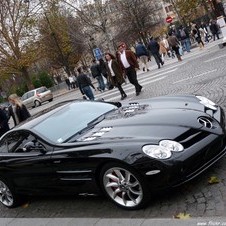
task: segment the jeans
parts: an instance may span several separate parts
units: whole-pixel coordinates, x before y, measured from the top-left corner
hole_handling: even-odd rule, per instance
[[[188,52],[190,52],[190,46],[191,48],[190,40],[191,39],[187,38],[183,40],[182,39],[181,43],[184,49]]]
[[[82,88],[82,89],[85,94],[90,100],[94,100],[94,96],[90,86],[86,86]]]
[[[102,75],[96,77],[97,80],[99,85],[99,89],[103,91],[105,90],[105,86],[104,81]]]
[[[161,58],[161,55],[158,53],[154,53],[156,54],[152,54],[155,59],[156,62],[159,68],[160,68],[160,64],[164,65],[162,64],[164,64]]]

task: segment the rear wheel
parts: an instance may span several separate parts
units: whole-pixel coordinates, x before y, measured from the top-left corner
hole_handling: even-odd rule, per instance
[[[11,208],[15,207],[20,204],[20,202],[18,198],[15,194],[13,189],[9,182],[0,178],[0,202],[5,206],[9,208]]]
[[[34,105],[35,103],[35,107],[37,107],[41,105],[41,102],[37,100],[35,100]]]
[[[114,163],[110,163],[103,168],[100,175],[101,185],[103,189],[109,198],[117,205],[125,209],[139,209],[145,206],[148,202],[150,198],[149,192],[145,183],[139,174],[137,174],[134,170],[127,166],[122,164]]]

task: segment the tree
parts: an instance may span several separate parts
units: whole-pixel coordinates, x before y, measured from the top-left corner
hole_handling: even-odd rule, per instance
[[[161,22],[161,18],[158,17],[158,10],[162,8],[161,4],[157,3],[153,0],[148,1],[146,0],[129,0],[125,1],[121,0],[115,0],[115,4],[116,4],[118,10],[117,11],[120,16],[118,20],[120,24],[118,24],[120,27],[121,32],[119,32],[120,36],[129,38],[131,35],[135,40],[140,39],[145,43],[147,42],[147,37],[151,31],[152,28],[160,22]]]
[[[205,0],[164,0],[164,1],[169,3],[172,4],[173,8],[177,15],[180,22],[180,23],[185,25],[199,17],[204,16],[202,15],[207,14],[210,18],[211,14],[211,11],[210,13],[211,7],[208,6],[208,2]],[[209,9],[210,7],[210,11]]]
[[[77,0],[71,0],[70,2],[65,0],[60,0],[64,3],[71,7],[75,12],[76,17],[80,20],[81,29],[84,35],[83,38],[85,38],[90,46],[91,48],[95,48],[97,46],[101,46],[105,47],[111,51],[115,50],[114,49],[114,40],[113,33],[111,27],[111,15],[110,8],[108,4],[106,4],[107,1],[100,0],[96,0],[92,3],[88,0],[83,0],[80,4],[76,4]]]
[[[50,60],[53,67],[55,68],[59,68],[63,67],[66,73],[69,75],[72,73],[75,66],[78,62],[82,56],[84,47],[84,41],[82,37],[81,33],[78,29],[78,23],[75,18],[64,9],[59,7],[59,1],[49,1],[49,4],[45,8],[44,12],[43,17],[40,21],[39,27],[39,31],[41,35],[40,42],[45,55],[44,56]]]
[[[28,67],[34,63],[37,59],[38,55],[38,51],[35,44],[37,35],[35,28],[35,21],[34,16],[38,9],[38,5],[26,3],[22,0],[2,0],[0,6],[0,68],[1,76],[13,75],[22,76],[25,80],[28,86],[32,85],[31,84],[31,80],[28,73]]]

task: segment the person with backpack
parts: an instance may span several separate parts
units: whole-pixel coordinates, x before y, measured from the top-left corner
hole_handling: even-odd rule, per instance
[[[186,52],[190,52],[191,44],[188,30],[184,27],[182,25],[179,30],[179,33],[181,44],[183,48],[183,50],[186,50]]]
[[[149,69],[147,65],[149,54],[147,49],[144,44],[140,41],[139,41],[136,46],[135,51],[136,55],[142,64],[143,66],[143,71],[149,71]]]

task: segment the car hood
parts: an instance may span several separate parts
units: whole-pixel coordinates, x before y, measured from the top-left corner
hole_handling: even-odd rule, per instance
[[[140,102],[128,103],[117,110],[106,115],[104,119],[80,139],[87,141],[89,140],[112,139],[135,139],[137,140],[142,139],[152,140],[157,142],[163,138],[166,139],[174,139],[184,133],[192,129],[196,131],[201,130],[219,134],[223,132],[220,126],[212,128],[211,129],[204,126],[198,120],[201,116],[213,120],[209,114],[205,112],[205,107],[199,103],[198,99],[192,96],[190,98],[186,98],[186,100],[182,98],[167,97],[163,98],[154,98],[151,100],[145,100]]]

